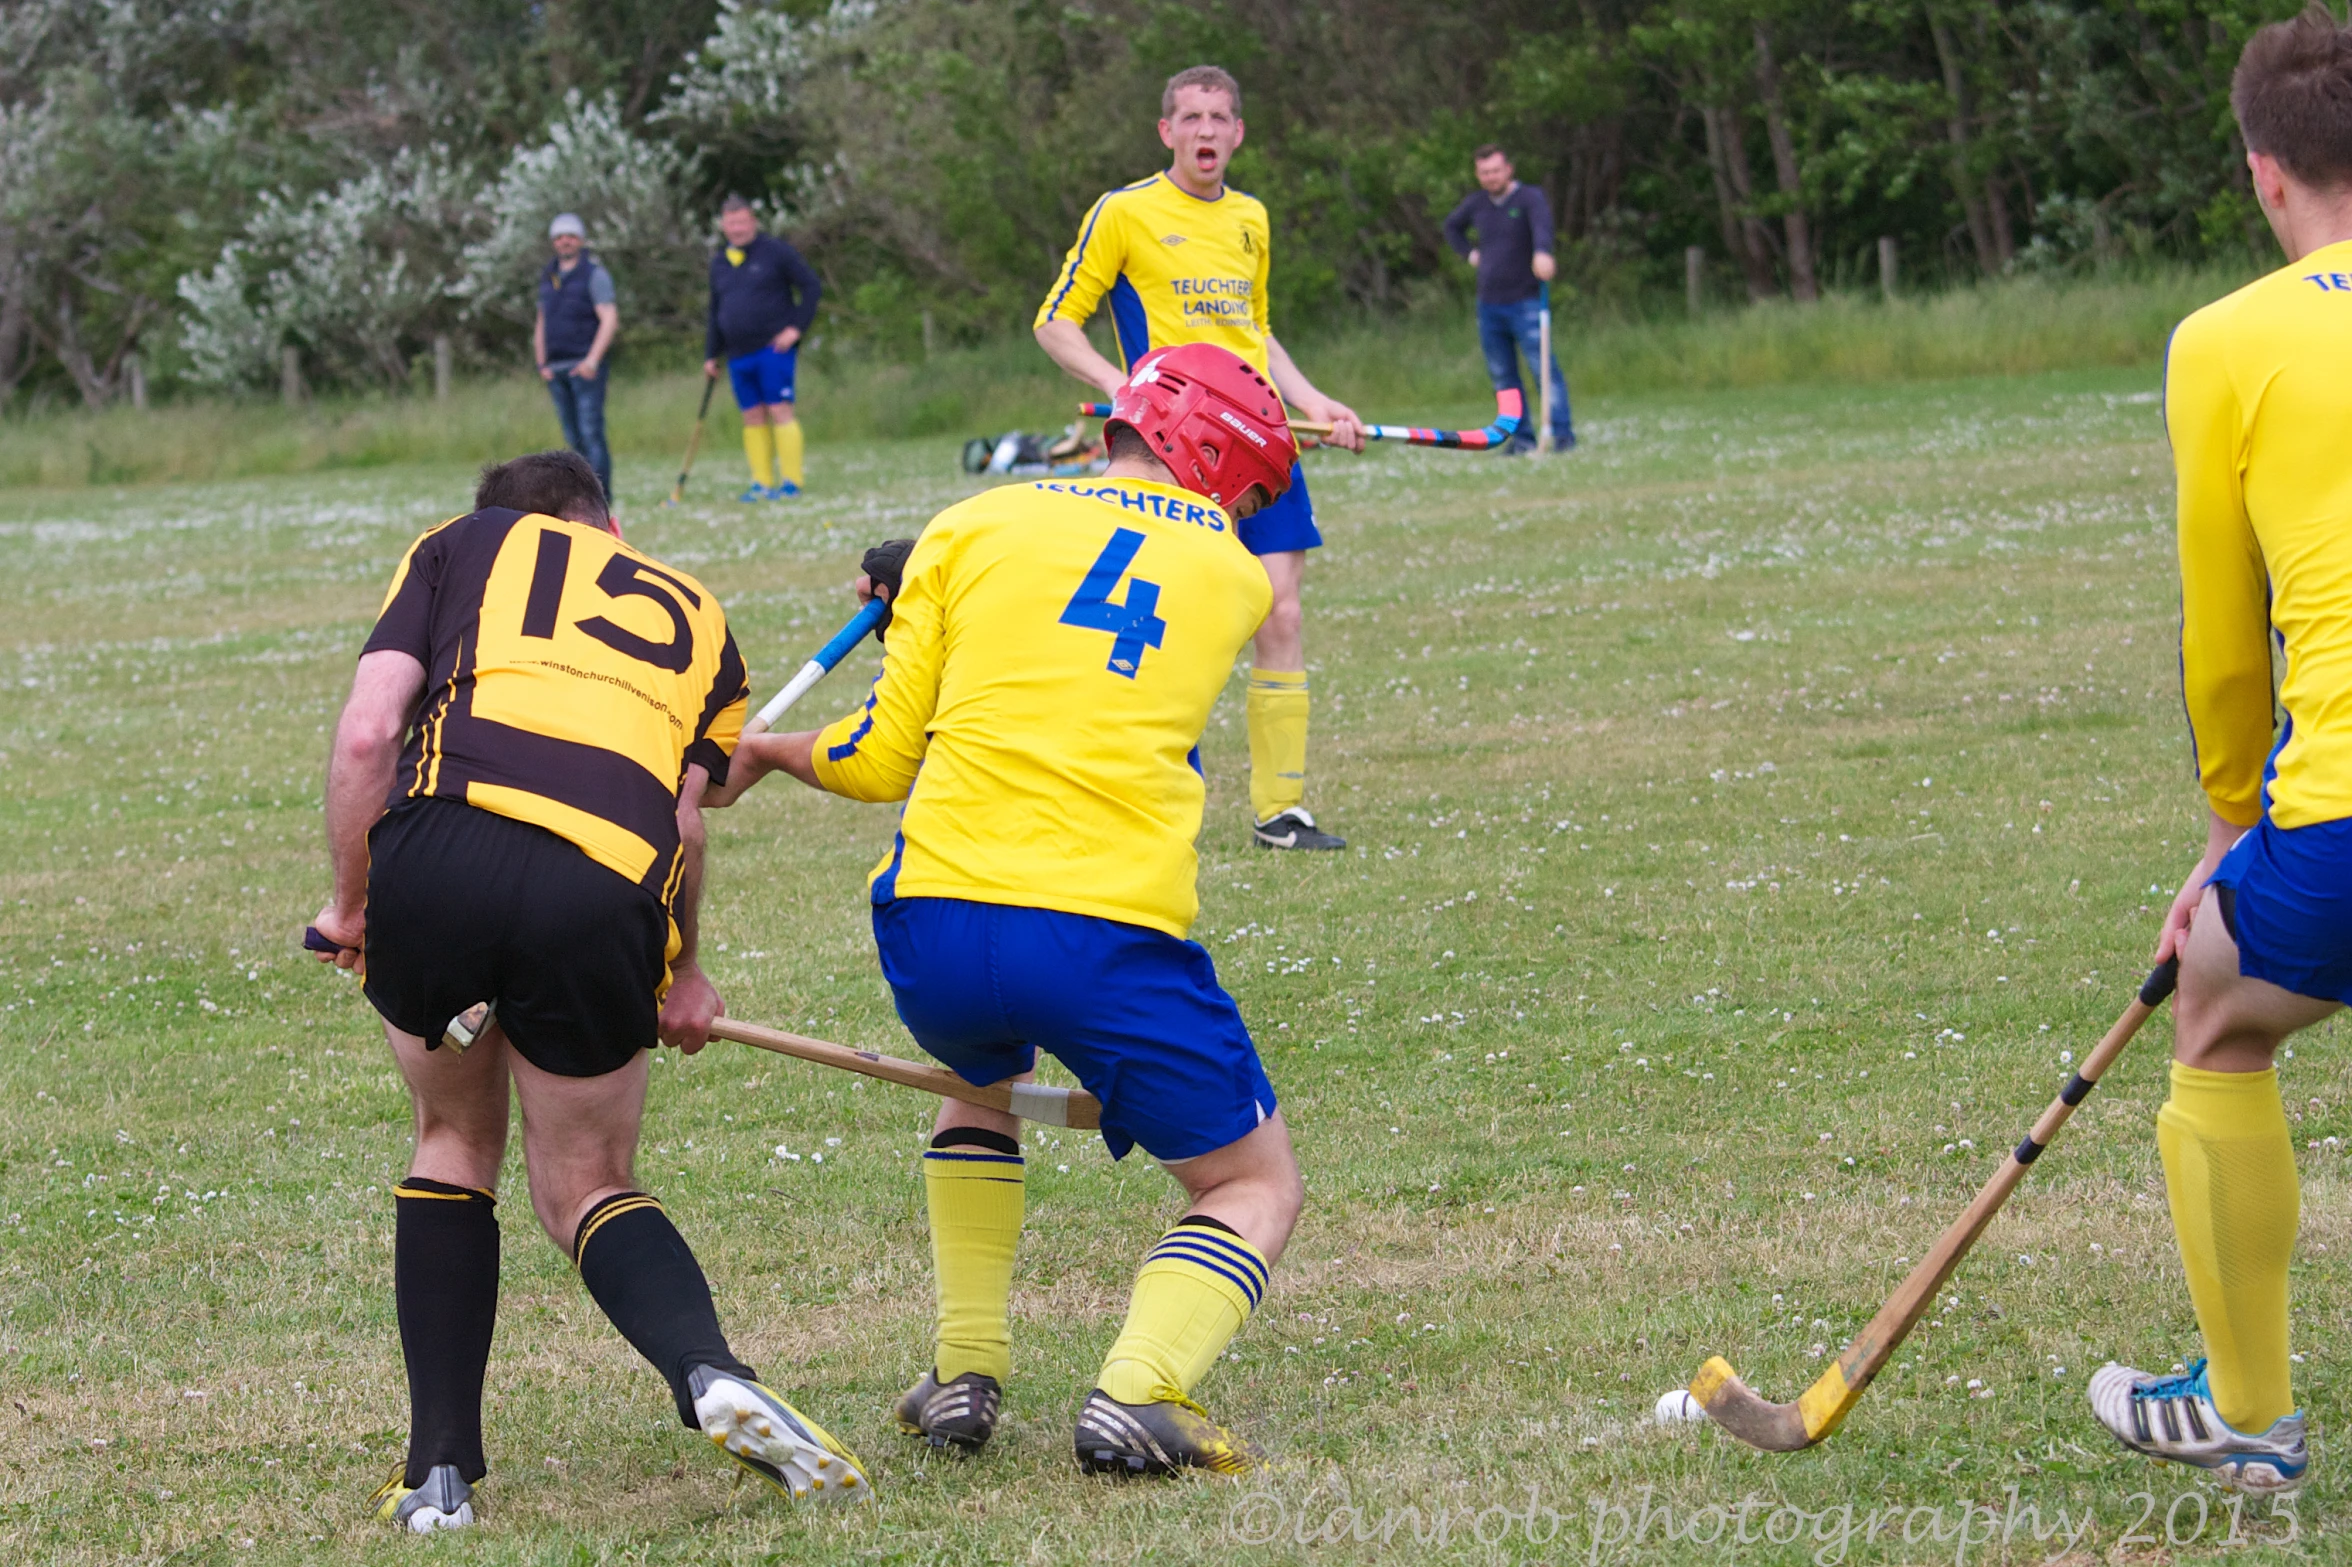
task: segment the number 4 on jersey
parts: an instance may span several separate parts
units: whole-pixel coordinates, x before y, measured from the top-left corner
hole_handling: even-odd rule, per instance
[[[1109,595],[1129,569],[1146,537],[1141,532],[1123,528],[1116,530],[1060,616],[1060,624],[1111,633],[1115,639],[1107,665],[1109,671],[1132,680],[1136,677],[1146,647],[1161,647],[1166,625],[1156,614],[1160,585],[1137,578],[1130,582],[1124,604],[1112,602]]]

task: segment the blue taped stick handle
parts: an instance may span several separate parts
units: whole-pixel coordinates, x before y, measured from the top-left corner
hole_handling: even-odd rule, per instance
[[[880,624],[888,612],[888,604],[877,597],[861,608],[814,656],[813,661],[822,665],[828,672],[838,665],[856,646]]]
[[[794,677],[746,724],[743,733],[748,736],[766,732],[794,703],[845,658],[880,623],[889,610],[885,602],[877,598],[866,605],[796,673]]]

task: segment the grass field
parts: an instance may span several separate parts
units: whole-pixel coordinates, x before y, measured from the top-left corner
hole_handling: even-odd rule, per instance
[[[390,1300],[391,1187],[408,1151],[407,1109],[365,1004],[293,945],[324,891],[317,808],[326,732],[385,579],[411,535],[459,507],[469,475],[454,467],[0,495],[15,567],[0,600],[0,1539],[24,1562],[418,1560],[483,1562],[2012,1561],[2071,1558],[2198,1556],[2336,1551],[2347,1491],[2323,1440],[2345,1395],[2348,1090],[2334,1027],[2303,1038],[2284,1072],[2307,1188],[2296,1280],[2300,1393],[2323,1433],[2321,1474],[2290,1520],[2115,1451],[2087,1415],[2085,1375],[2110,1355],[2161,1368],[2194,1346],[2152,1138],[2168,1024],[2124,1059],[1839,1437],[1777,1458],[1647,1419],[1653,1399],[1723,1351],[1769,1396],[1792,1397],[1879,1303],[2127,1000],[2202,829],[2176,697],[2169,477],[2150,371],[2101,370],[1973,381],[1603,398],[1580,408],[1586,448],[1558,464],[1396,451],[1313,459],[1328,539],[1307,587],[1317,704],[1311,802],[1353,848],[1302,862],[1248,848],[1239,680],[1210,728],[1200,927],[1264,1050],[1308,1168],[1309,1209],[1264,1308],[1202,1395],[1279,1459],[1262,1482],[1104,1486],[1072,1472],[1067,1423],[1114,1328],[1137,1257],[1177,1208],[1167,1179],[1076,1134],[1035,1131],[1007,1431],[977,1463],[928,1459],[891,1432],[886,1401],[926,1363],[929,1265],[914,1158],[931,1106],[917,1095],[725,1045],[658,1065],[641,1172],[702,1252],[736,1347],[873,1463],[879,1506],[815,1514],[740,1491],[534,1231],[513,1170],[482,1530],[424,1545],[379,1532],[360,1504],[401,1452],[406,1408]],[[859,891],[892,817],[775,783],[715,821],[705,943],[733,1013],[907,1055],[874,966]],[[968,491],[946,440],[816,448],[813,498],[792,507],[632,509],[632,537],[721,592],[764,692],[844,615],[856,551]],[[861,678],[853,664],[811,705],[845,711]],[[668,473],[639,457],[623,487],[656,494]]]

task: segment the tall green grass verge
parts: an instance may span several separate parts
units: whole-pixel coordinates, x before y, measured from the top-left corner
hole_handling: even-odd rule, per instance
[[[2218,271],[2165,271],[2108,280],[2024,280],[1886,302],[1869,295],[1837,295],[1809,307],[1778,304],[1686,315],[1596,319],[1562,308],[1556,333],[1574,398],[1812,383],[1882,383],[2157,364],[2173,324],[2244,280]],[[264,401],[201,400],[154,409],[52,414],[0,422],[0,486],[64,487],[270,475],[412,462],[479,463],[556,443],[556,422],[538,382],[522,377],[462,385],[447,402],[395,396],[324,400],[294,412]],[[902,438],[949,439],[1067,423],[1085,389],[1059,375],[1023,335],[910,365],[813,357],[804,370],[800,397],[813,441]],[[1485,406],[1488,390],[1471,323],[1464,315],[1421,313],[1292,345],[1310,375],[1371,418],[1394,422],[1470,416]],[[701,386],[698,376],[623,373],[612,389],[609,436],[619,457],[676,463],[683,454]],[[704,429],[704,459],[725,466],[738,419],[722,387]]]

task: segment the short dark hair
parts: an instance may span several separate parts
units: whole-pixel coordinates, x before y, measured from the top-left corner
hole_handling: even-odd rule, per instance
[[[1508,163],[1509,155],[1505,149],[1498,144],[1490,142],[1481,145],[1473,151],[1473,164],[1495,157],[1503,157]]]
[[[1113,461],[1141,457],[1159,458],[1159,454],[1153,450],[1145,437],[1132,426],[1124,423],[1115,423],[1107,426],[1107,454]]]
[[[733,211],[755,211],[752,203],[740,193],[730,192],[723,198],[720,209],[722,213]]]
[[[2352,189],[2352,29],[2339,24],[2328,9],[2316,0],[2295,18],[2261,28],[2249,39],[2231,80],[2231,105],[2247,149],[2272,156],[2301,183],[2328,190]]]
[[[503,462],[487,463],[481,473],[474,499],[475,510],[502,508],[600,525],[610,516],[607,498],[595,469],[577,453],[565,449],[532,453]]]
[[[1236,79],[1221,67],[1210,65],[1200,65],[1183,70],[1170,77],[1164,85],[1161,103],[1161,119],[1171,118],[1175,107],[1175,95],[1180,88],[1189,87],[1220,91],[1228,96],[1232,113],[1238,118],[1242,112],[1241,90]]]

